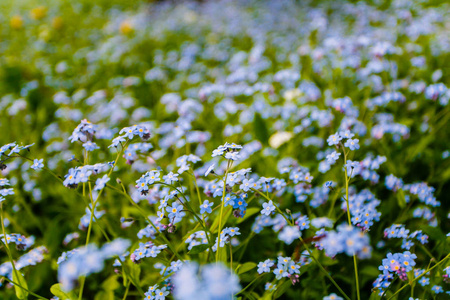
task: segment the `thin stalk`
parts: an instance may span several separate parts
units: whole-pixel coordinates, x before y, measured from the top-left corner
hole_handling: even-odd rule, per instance
[[[230,256],[230,272],[233,273],[233,259],[232,254],[233,256],[232,250],[232,246],[230,242],[229,246]]]
[[[19,287],[28,292],[29,294],[34,296],[39,299],[48,300],[48,298],[46,298],[35,293],[34,293],[22,286],[18,283],[15,282],[4,276],[1,277],[10,283]]]
[[[261,277],[265,275],[266,274],[261,274],[259,275],[254,279],[245,287],[239,291],[236,295],[237,295],[243,292],[249,287],[256,281],[261,278]]]
[[[128,282],[125,293],[122,299],[125,300],[127,297],[130,285],[130,282]]]
[[[316,262],[319,267],[325,274],[333,284],[340,292],[344,297],[345,299],[350,300],[351,300],[328,273],[322,265],[314,256],[309,248],[302,238],[301,235],[299,238],[302,243],[312,259]]]
[[[95,210],[96,204],[97,204],[104,189],[104,186],[98,193],[97,197],[95,201],[93,200],[92,193],[90,193],[90,197],[92,204],[92,208],[91,212],[90,221],[88,228],[87,236],[86,241],[86,246],[88,245],[92,228],[93,218]],[[118,153],[113,165],[108,173],[108,177],[110,177],[120,157],[123,152],[129,141],[128,140]],[[80,289],[79,298],[77,299],[81,300],[82,298],[83,291],[85,282],[85,277],[83,276],[80,281]],[[88,164],[89,156],[89,155],[88,151],[85,151],[84,160],[84,165]],[[83,183],[83,197],[85,197],[85,183]],[[89,186],[90,188],[90,184],[89,182]]]
[[[13,269],[14,275],[15,273],[16,278],[19,278],[18,272],[15,266],[14,262],[9,246],[7,239],[4,223],[3,214],[3,203],[0,202],[0,210],[1,224],[3,233],[3,237],[5,241],[4,243],[6,251],[10,260]],[[21,288],[26,291],[22,286]]]
[[[388,291],[390,290],[393,285],[393,284],[398,278],[399,277],[395,277],[393,281],[391,282],[387,288],[388,289],[385,289],[380,298],[380,299],[384,299],[383,298]]]
[[[226,185],[228,172],[231,166],[231,162],[233,161],[229,160],[227,166],[223,182],[224,182],[222,199],[221,200],[221,208],[219,218],[218,237],[217,247],[216,254],[216,263],[218,262],[219,258],[220,236],[222,228],[222,220],[224,204],[224,201],[226,193]]]
[[[348,222],[349,226],[352,226],[351,220],[351,216],[349,204],[349,178],[347,173],[347,169],[344,165],[345,179],[346,199],[347,210]],[[354,269],[355,275],[356,289],[357,299],[360,300],[360,299],[359,278],[358,273],[357,261],[356,254],[353,255]],[[348,163],[347,162],[347,153],[341,142],[342,149],[343,147],[344,159],[344,164]]]

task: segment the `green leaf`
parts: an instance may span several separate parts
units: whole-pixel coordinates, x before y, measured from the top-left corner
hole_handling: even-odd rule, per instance
[[[66,293],[68,292],[63,291],[61,284],[58,283],[51,286],[50,290],[53,295],[58,297],[62,300],[71,300],[76,299],[76,297],[73,292]]]
[[[256,138],[264,144],[268,144],[269,136],[269,135],[265,121],[264,121],[259,113],[255,113],[253,124]]]
[[[377,277],[379,275],[380,271],[376,267],[372,266],[365,266],[367,267],[363,267],[360,271],[360,274],[369,275],[367,276],[373,277]]]
[[[237,267],[235,273],[236,271],[238,275],[242,274],[251,270],[257,266],[257,264],[253,262],[249,262],[242,264]]]
[[[219,247],[219,260],[225,263],[226,263],[228,258],[227,249],[229,247],[224,246],[226,247]]]
[[[236,223],[239,224],[243,222],[250,217],[257,213],[261,211],[261,208],[253,207],[252,207],[248,209],[247,210],[243,218],[239,219],[238,220]]]
[[[339,263],[340,262],[336,259],[333,259],[329,257],[326,256],[322,256],[324,257],[321,257],[321,261],[322,265],[327,266],[331,266]]]
[[[96,294],[94,300],[115,300],[113,291],[109,290],[110,291],[101,291]]]
[[[22,288],[22,287],[28,290],[28,286],[26,281],[22,274],[21,274],[19,270],[13,270],[13,281],[19,284],[21,287],[17,286],[19,285],[14,285],[15,290],[17,298],[20,299],[27,299],[28,295],[28,292],[23,289]]]
[[[232,207],[231,206],[224,208],[225,211],[223,217],[222,224],[222,228],[226,223],[229,217],[231,216],[232,212]],[[213,223],[210,228],[211,232],[212,233],[217,235],[218,228],[220,217],[216,217]],[[220,211],[219,212],[220,214]]]
[[[415,277],[414,275],[414,271],[412,270],[408,272],[407,273],[408,281],[411,282],[413,281]]]
[[[407,156],[407,161],[411,161],[414,158],[426,148],[429,144],[435,140],[435,136],[433,135],[428,135],[425,137],[421,138],[419,143],[413,147],[410,148],[408,152],[409,152]]]
[[[241,293],[245,296],[245,299],[253,300],[257,300],[258,299],[254,297],[251,292],[250,292],[245,291]]]
[[[450,179],[450,168],[448,169],[445,171],[444,171],[440,177],[442,178],[442,180],[441,178],[442,182],[446,182],[446,180]]]
[[[372,292],[370,296],[369,300],[379,300],[381,298],[378,294],[378,292],[374,291],[376,292]]]
[[[104,290],[109,291],[114,291],[114,290],[119,288],[120,286],[120,285],[117,280],[118,278],[118,276],[116,275],[110,277],[102,283],[102,286]]]
[[[198,254],[203,252],[210,247],[209,246],[208,244],[202,244],[200,245],[195,246],[187,253],[191,255],[195,254]]]
[[[129,260],[128,259],[129,272],[132,278],[134,278],[136,282],[136,284],[140,285],[140,276],[141,270],[140,265],[134,263]]]
[[[423,232],[427,234],[430,238],[437,241],[441,241],[445,242],[446,240],[446,236],[442,231],[441,229],[437,227],[426,226],[423,228]]]
[[[405,208],[406,206],[406,202],[403,190],[401,189],[400,188],[397,192],[397,196],[398,204],[401,208]]]
[[[274,294],[273,299],[276,299],[280,297],[286,292],[288,288],[292,286],[292,284],[290,280],[286,280],[281,286],[277,287],[277,288]]]

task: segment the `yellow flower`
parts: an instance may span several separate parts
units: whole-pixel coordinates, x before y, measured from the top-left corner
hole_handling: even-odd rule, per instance
[[[21,16],[19,15],[14,15],[10,20],[10,24],[13,29],[18,29],[22,28],[23,24],[23,20]]]
[[[57,30],[61,29],[63,26],[64,25],[62,17],[58,16],[52,19],[52,27]]]
[[[133,32],[134,29],[132,24],[128,21],[123,21],[120,25],[120,32],[123,34],[127,35]]]
[[[47,7],[43,6],[39,6],[39,7],[34,8],[30,11],[30,15],[32,19],[39,20],[45,17],[47,13]]]

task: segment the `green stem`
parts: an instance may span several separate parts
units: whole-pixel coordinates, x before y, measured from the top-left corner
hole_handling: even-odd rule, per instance
[[[193,173],[191,174],[194,178],[194,182],[198,198],[199,204],[200,207],[202,204],[200,191],[199,189],[195,175]]]
[[[19,287],[26,291],[30,294],[34,296],[39,299],[48,300],[48,298],[46,298],[37,294],[32,292],[26,288],[15,282],[4,276],[1,277],[10,283]]]
[[[307,245],[304,241],[301,236],[299,238],[302,243],[312,259],[314,260],[319,267],[325,274],[328,278],[333,284],[340,292],[344,297],[345,299],[350,300],[350,299],[346,294],[339,286],[334,280],[328,273],[322,265],[315,257]]]
[[[336,192],[334,195],[330,209],[328,213],[328,218],[330,218],[334,210],[335,204],[338,198],[339,198],[340,192]]]
[[[393,281],[391,282],[387,288],[388,289],[385,289],[380,298],[380,299],[384,299],[383,298],[388,291],[390,290],[393,285],[393,284],[397,279],[399,277],[395,277]]]
[[[128,282],[125,293],[123,297],[123,300],[124,300],[127,298],[128,290],[129,292],[130,282]]]
[[[230,256],[230,272],[233,273],[233,259],[232,255],[233,255],[232,249],[232,245],[230,242],[229,246]]]
[[[347,173],[347,169],[344,165],[345,179],[346,198],[347,212],[348,220],[348,224],[352,227],[351,218],[351,216],[349,204],[349,178]],[[357,299],[360,300],[359,278],[358,273],[357,260],[356,255],[355,253],[353,256],[354,267],[355,277],[356,287]],[[347,162],[347,154],[342,144],[341,142],[341,144],[344,155],[344,164],[348,163]]]
[[[14,261],[11,253],[7,239],[4,223],[3,214],[3,203],[0,202],[0,210],[1,224],[3,233],[3,237],[5,241],[4,243],[6,251],[10,260],[13,269],[14,275],[15,273],[16,278],[19,278],[18,272],[16,268],[15,267]],[[26,291],[22,286],[21,288]]]
[[[90,222],[88,228],[87,236],[85,245],[87,246],[89,242],[92,227],[93,219],[94,214],[96,205],[97,204],[104,189],[104,186],[98,193],[98,194],[95,201],[93,199],[91,191],[90,192],[90,197],[92,204],[91,214],[90,218]],[[108,173],[108,177],[110,177],[118,161],[126,146],[128,145],[129,141],[127,141],[118,153],[115,160],[113,165]],[[85,278],[84,275],[81,279],[80,284],[80,289],[79,298],[77,299],[81,300],[82,298],[83,291],[85,282]],[[89,154],[86,150],[85,152],[84,159],[84,165],[88,164]],[[83,197],[85,197],[85,185],[83,182]],[[89,184],[89,189],[90,187],[90,182]]]
[[[266,274],[261,274],[259,275],[254,279],[245,287],[239,291],[236,295],[237,295],[243,292],[249,287],[256,281],[261,278],[261,277],[265,275]]]
[[[436,260],[436,259],[422,244],[418,244],[421,249],[432,259]]]
[[[221,232],[222,228],[222,220],[224,204],[225,194],[226,196],[226,185],[228,172],[231,166],[232,162],[233,161],[229,160],[227,166],[223,182],[224,182],[222,199],[221,200],[221,208],[219,218],[218,237],[217,247],[216,252],[216,263],[217,263],[219,259],[220,237]]]

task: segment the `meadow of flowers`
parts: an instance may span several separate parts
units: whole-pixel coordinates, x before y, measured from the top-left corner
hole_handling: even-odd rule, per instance
[[[332,1],[167,1],[85,0],[13,1],[0,1],[0,210],[2,230],[0,236],[0,299],[199,299],[211,300],[234,299],[450,299],[450,34],[449,3],[405,0],[360,2]]]

